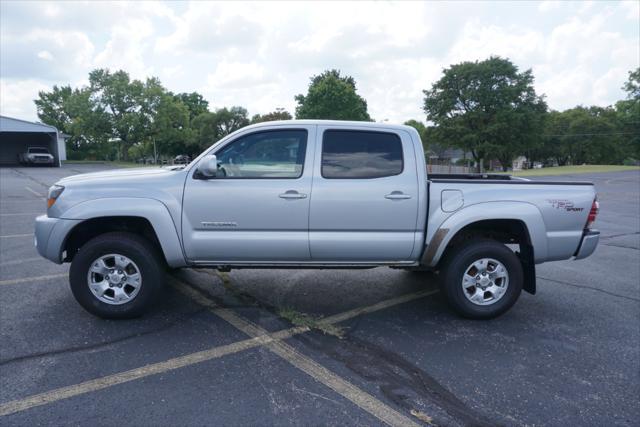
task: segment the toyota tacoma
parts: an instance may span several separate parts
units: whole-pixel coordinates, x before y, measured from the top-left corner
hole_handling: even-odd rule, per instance
[[[437,271],[444,295],[452,308],[466,318],[487,319],[503,314],[516,302],[522,290],[536,293],[535,265],[549,261],[585,258],[595,251],[600,233],[592,228],[598,209],[595,189],[591,182],[532,181],[505,175],[428,175],[422,143],[418,134],[412,127],[373,123],[312,120],[272,122],[245,127],[220,140],[187,165],[167,168],[97,172],[63,178],[49,189],[47,214],[36,218],[35,237],[38,253],[56,263],[70,262],[69,284],[77,301],[88,311],[104,318],[127,318],[142,315],[161,294],[165,268],[197,267],[226,270],[240,268],[367,268],[382,267]]]

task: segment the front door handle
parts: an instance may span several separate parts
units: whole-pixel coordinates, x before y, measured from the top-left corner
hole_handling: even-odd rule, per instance
[[[412,195],[405,194],[400,191],[394,191],[389,194],[385,195],[385,199],[396,200],[411,199]]]
[[[279,195],[280,198],[287,199],[303,199],[307,197],[307,195],[302,193],[300,193],[294,190],[289,190],[284,193]]]

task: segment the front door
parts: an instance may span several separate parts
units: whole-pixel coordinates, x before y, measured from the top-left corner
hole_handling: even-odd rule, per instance
[[[218,174],[215,178],[204,180],[189,176],[185,185],[182,227],[185,251],[188,259],[192,261],[221,263],[230,262],[292,262],[309,260],[308,224],[313,154],[315,126],[292,125],[287,127],[258,131],[248,131],[212,152],[218,158]]]

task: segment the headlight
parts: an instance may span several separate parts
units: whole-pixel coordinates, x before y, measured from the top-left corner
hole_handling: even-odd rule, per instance
[[[49,188],[48,192],[47,203],[47,207],[49,208],[53,206],[58,198],[62,193],[65,187],[58,185],[54,185]]]

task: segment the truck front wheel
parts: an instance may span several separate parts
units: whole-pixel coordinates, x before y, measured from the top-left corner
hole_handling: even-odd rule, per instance
[[[117,319],[132,318],[140,316],[152,306],[162,289],[164,276],[163,262],[156,248],[145,239],[132,233],[112,232],[95,237],[82,246],[73,259],[70,270],[70,285],[74,296],[80,305],[89,312],[102,318]]]
[[[464,317],[475,319],[488,319],[496,317],[504,313],[514,305],[521,292],[523,284],[523,270],[519,259],[513,251],[504,245],[494,240],[486,239],[477,239],[458,247],[452,248],[445,258],[440,272],[442,289],[448,302],[454,310]]]

